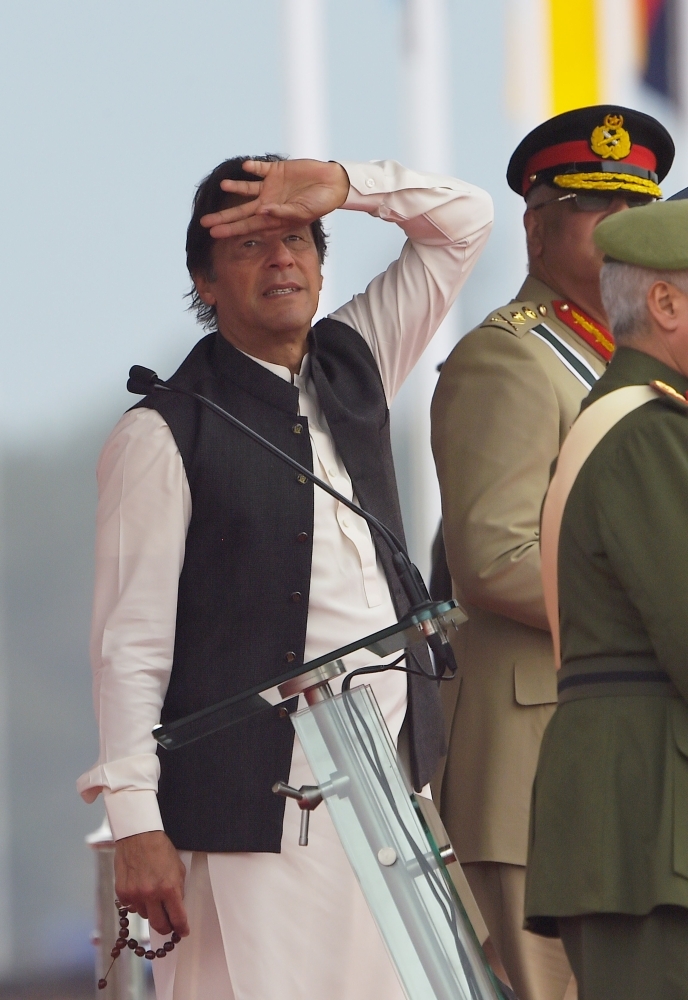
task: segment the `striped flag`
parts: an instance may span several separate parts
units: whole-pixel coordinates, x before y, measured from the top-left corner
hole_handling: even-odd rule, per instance
[[[526,60],[521,46],[507,45],[506,104],[510,115],[526,127],[571,109],[599,103],[633,103],[639,82],[672,101],[678,102],[679,72],[679,38],[677,10],[680,0],[507,0],[507,39],[530,39],[529,56]]]
[[[675,102],[678,98],[677,35],[677,0],[637,0],[640,43],[641,69],[643,81],[654,90]]]

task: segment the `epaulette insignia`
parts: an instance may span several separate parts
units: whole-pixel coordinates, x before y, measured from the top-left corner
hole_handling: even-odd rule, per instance
[[[525,323],[525,318],[520,311],[511,311],[510,316],[506,316],[501,313],[496,313],[490,317],[490,322],[502,322],[515,329],[517,325],[521,325]]]
[[[654,380],[650,382],[650,386],[658,392],[675,400],[681,403],[683,407],[688,408],[688,399],[669,384],[659,380]]]
[[[537,312],[531,306],[520,303],[510,303],[510,305],[490,314],[483,324],[497,324],[521,336],[529,330],[539,318]]]

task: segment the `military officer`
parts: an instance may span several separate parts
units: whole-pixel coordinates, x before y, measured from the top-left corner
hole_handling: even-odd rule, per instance
[[[445,545],[455,593],[467,608],[469,619],[456,636],[455,651],[460,670],[455,684],[442,686],[450,746],[444,770],[434,781],[444,821],[516,994],[523,1000],[560,1000],[574,986],[561,942],[529,935],[522,928],[530,794],[542,735],[557,700],[556,676],[540,578],[539,518],[552,464],[585,396],[605,369],[615,349],[598,288],[602,255],[591,239],[596,225],[606,216],[656,199],[675,152],[672,140],[661,124],[649,116],[614,105],[575,110],[546,121],[524,138],[511,158],[506,178],[514,191],[524,197],[529,274],[514,300],[489,312],[484,322],[461,340],[443,366],[432,406],[432,442],[441,489]]]
[[[553,580],[558,552],[558,602],[547,605],[560,617],[562,667],[559,676],[559,705],[544,735],[534,788],[526,899],[527,926],[540,934],[560,934],[577,978],[581,1000],[686,1000],[688,994],[688,621],[685,606],[688,589],[688,531],[685,526],[688,467],[688,202],[680,199],[604,220],[595,233],[595,242],[606,255],[601,280],[603,300],[618,346],[613,361],[593,390],[562,454],[557,480],[567,471],[571,489],[561,497],[558,550],[547,528],[554,483],[543,512],[543,575],[550,564],[546,544],[551,546]]]

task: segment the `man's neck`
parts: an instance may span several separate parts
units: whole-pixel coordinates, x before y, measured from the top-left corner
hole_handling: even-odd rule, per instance
[[[289,369],[293,375],[299,374],[304,357],[308,350],[307,338],[309,330],[299,332],[277,340],[274,333],[261,331],[252,331],[248,334],[231,330],[220,329],[221,335],[230,343],[240,351],[262,361]]]
[[[609,325],[602,302],[599,286],[599,282],[589,283],[579,283],[569,280],[565,276],[551,272],[547,268],[540,260],[530,264],[529,275],[542,282],[564,299],[574,303],[590,316],[605,327]]]
[[[662,338],[654,336],[651,333],[647,335],[640,335],[629,340],[625,346],[648,355],[663,363],[667,367],[672,369],[684,377],[688,377],[688,373],[683,370],[683,366],[680,358],[675,357]]]

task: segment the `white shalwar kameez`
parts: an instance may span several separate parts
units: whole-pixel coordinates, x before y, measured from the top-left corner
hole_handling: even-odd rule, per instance
[[[172,667],[178,582],[191,510],[191,497],[181,457],[169,428],[155,409],[138,409],[124,415],[106,443],[99,463],[95,598],[91,645],[95,705],[102,744],[98,764],[79,779],[78,789],[89,802],[102,791],[115,840],[162,827],[156,796],[159,767],[151,731],[158,722]],[[281,853],[180,854],[187,870],[185,897],[192,933],[165,959],[153,962],[158,1000],[402,1000],[403,991],[324,806],[312,814],[309,847],[298,847],[300,812],[296,803],[287,799]],[[391,160],[363,164],[343,163],[352,184],[344,209],[362,211],[399,225],[408,237],[400,256],[361,293],[331,315],[363,335],[377,361],[389,404],[443,319],[485,244],[492,222],[492,202],[485,192],[459,180],[416,173]],[[312,567],[305,656],[308,660],[397,621],[388,586],[366,523],[315,487]],[[313,387],[307,355],[294,383],[299,389],[299,412],[308,418],[315,472],[351,499],[352,483],[337,452]],[[396,740],[406,709],[406,677],[391,671],[369,679],[391,734]],[[315,783],[297,738],[288,782],[294,786]],[[346,658],[349,670],[370,663],[372,654],[362,651]],[[293,380],[289,369],[254,359],[283,379]]]

